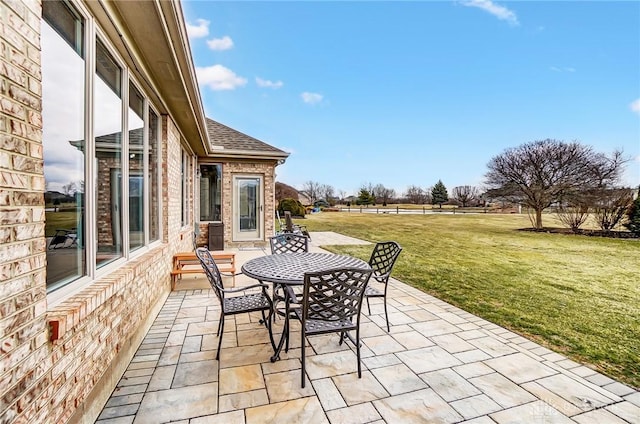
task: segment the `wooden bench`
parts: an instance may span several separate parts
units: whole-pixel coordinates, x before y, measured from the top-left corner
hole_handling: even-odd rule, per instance
[[[183,253],[178,253],[173,256],[173,267],[171,272],[172,286],[172,290],[174,290],[177,280],[184,274],[204,274],[204,270],[201,265],[195,253],[196,252],[181,252]],[[234,286],[235,284],[235,274],[236,270],[235,265],[235,253],[219,252],[210,252],[218,268],[223,275],[228,274],[232,276]],[[194,267],[184,268],[187,265],[195,266]]]

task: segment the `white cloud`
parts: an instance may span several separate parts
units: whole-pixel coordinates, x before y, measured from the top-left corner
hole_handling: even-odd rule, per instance
[[[206,37],[209,33],[209,26],[210,22],[206,20],[202,19],[196,19],[197,25],[194,25],[187,23],[186,24],[187,33],[190,38],[199,38]]]
[[[316,104],[322,101],[323,99],[323,95],[317,93],[307,92],[303,92],[301,95],[302,100],[306,103],[309,104]]]
[[[515,26],[519,25],[518,19],[515,13],[507,8],[499,5],[490,0],[465,0],[461,1],[462,5],[470,7],[476,7],[481,9],[493,15],[499,19],[507,21],[510,25]]]
[[[561,67],[551,66],[549,69],[555,72],[567,72],[572,73],[576,72],[576,69],[571,67]]]
[[[282,81],[276,81],[276,82],[268,80],[263,79],[259,77],[256,77],[255,80],[256,80],[256,84],[260,87],[267,88],[279,89],[280,88],[284,85]]]
[[[237,75],[231,70],[221,65],[214,65],[209,67],[196,67],[196,73],[200,84],[210,87],[213,91],[229,90],[233,90],[238,87],[244,86],[248,80]]]
[[[216,51],[222,51],[231,49],[234,45],[233,40],[229,36],[225,36],[221,38],[216,38],[209,40],[207,40],[207,44],[210,49]]]
[[[640,98],[638,99],[637,99],[630,104],[630,109],[634,112],[640,114]]]

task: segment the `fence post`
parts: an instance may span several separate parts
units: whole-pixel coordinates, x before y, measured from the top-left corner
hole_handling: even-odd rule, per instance
[[[427,214],[426,213],[424,205],[422,209],[423,209],[423,214]]]
[[[376,208],[376,214],[379,214],[379,208]]]
[[[362,206],[360,206],[360,213],[362,213]]]
[[[399,206],[396,206],[396,213],[399,214]]]

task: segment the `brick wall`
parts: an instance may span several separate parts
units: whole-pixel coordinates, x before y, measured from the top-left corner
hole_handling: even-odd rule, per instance
[[[45,274],[46,248],[44,233],[44,188],[42,134],[40,52],[39,37],[41,9],[40,0],[1,0],[0,5],[0,423],[42,423],[93,422],[119,379],[169,292],[171,257],[174,252],[191,246],[190,233],[180,225],[180,160],[179,133],[174,123],[166,116],[162,116],[162,177],[163,243],[106,275],[54,307],[47,303]]]
[[[274,234],[275,187],[275,171],[276,161],[249,162],[231,161],[223,164],[222,193],[223,216],[224,226],[224,239],[225,247],[231,247],[250,246],[263,247],[267,245],[266,239]],[[233,241],[232,212],[233,175],[258,175],[263,177],[264,213],[265,225],[264,240],[252,242],[241,241],[241,242]]]
[[[51,382],[51,363],[46,317],[44,213],[44,185],[42,152],[41,81],[39,48],[40,2],[4,1],[0,2],[0,422],[11,422],[32,405],[38,393]]]

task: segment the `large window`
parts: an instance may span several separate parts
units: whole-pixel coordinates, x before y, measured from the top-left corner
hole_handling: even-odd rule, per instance
[[[46,184],[45,201],[45,233],[47,240],[47,287],[55,287],[76,279],[86,274],[85,249],[86,233],[84,217],[85,159],[84,142],[85,138],[85,50],[84,46],[85,32],[85,22],[77,11],[61,2],[43,2],[42,42],[43,110],[43,137],[44,171]]]
[[[95,225],[96,233],[96,266],[101,267],[123,256],[122,201],[122,171],[123,157],[122,134],[122,77],[123,71],[103,43],[98,40],[96,44],[96,66],[94,82],[95,109],[94,146],[95,151],[94,168],[94,185],[96,196],[94,204],[98,216]]]
[[[222,172],[222,166],[219,164],[204,164],[200,166],[200,221],[221,221],[221,194]]]
[[[128,116],[129,138],[129,184],[128,197],[129,201],[128,205],[129,211],[129,243],[132,250],[139,248],[145,244],[144,219],[144,180],[143,176],[144,166],[144,99],[137,89],[130,82],[129,89],[129,112]]]
[[[97,31],[95,22],[72,1],[46,1],[42,3],[43,17],[41,33],[42,55],[42,87],[44,170],[46,186],[45,201],[45,230],[47,242],[47,288],[49,292],[76,281],[92,281],[106,265],[129,258],[132,254],[160,238],[159,153],[159,119],[144,94],[136,86],[126,67]]]

